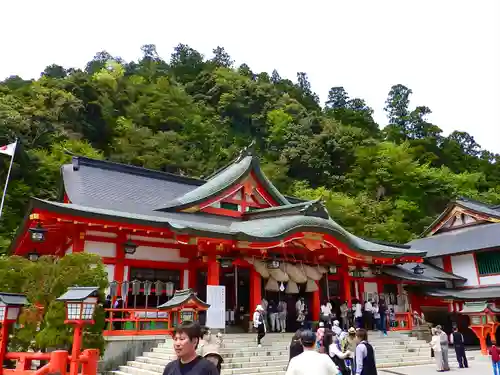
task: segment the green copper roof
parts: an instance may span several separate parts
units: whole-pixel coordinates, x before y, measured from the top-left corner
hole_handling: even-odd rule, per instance
[[[208,179],[206,183],[190,191],[183,195],[165,203],[158,211],[175,211],[185,209],[201,202],[219,195],[232,186],[241,182],[253,171],[257,179],[264,187],[269,194],[281,205],[285,205],[290,204],[286,198],[281,194],[267,178],[261,170],[258,157],[254,155],[253,147],[252,145],[241,151],[240,155],[235,161],[219,171]]]
[[[96,217],[113,221],[147,225],[171,229],[176,232],[216,238],[225,238],[240,241],[268,242],[282,239],[296,232],[311,232],[329,234],[345,244],[351,249],[359,253],[370,256],[379,256],[391,258],[397,258],[410,255],[417,256],[424,256],[425,252],[413,250],[407,246],[393,246],[363,239],[348,232],[333,220],[299,214],[243,221],[235,220],[221,220],[211,216],[183,213],[168,213],[158,212],[153,215],[132,213],[46,201],[33,198],[31,207],[69,214],[78,214],[78,216],[91,218]]]

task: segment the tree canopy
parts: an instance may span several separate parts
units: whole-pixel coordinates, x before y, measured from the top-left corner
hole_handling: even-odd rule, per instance
[[[53,200],[59,198],[60,165],[70,160],[64,151],[191,176],[206,176],[235,157],[240,148],[255,140],[266,172],[282,192],[304,198],[324,197],[333,219],[357,235],[392,241],[407,241],[421,232],[445,206],[449,200],[462,195],[493,203],[500,203],[500,155],[482,149],[469,133],[457,131],[445,136],[437,124],[430,123],[427,117],[432,111],[422,103],[414,108],[410,107],[411,89],[400,84],[389,88],[386,102],[387,124],[377,124],[372,117],[373,111],[362,98],[351,97],[344,87],[331,87],[324,105],[314,92],[305,72],[297,72],[296,82],[281,77],[278,72],[254,72],[246,63],[237,67],[224,47],[215,47],[211,56],[205,56],[187,45],[179,43],[168,61],[159,56],[153,44],[142,46],[142,57],[137,61],[128,62],[105,51],[98,52],[84,69],[64,68],[56,64],[48,66],[37,80],[25,80],[16,75],[0,82],[0,144],[7,144],[18,136],[20,140],[0,227],[0,247],[4,252],[24,214],[29,198],[33,196]],[[4,182],[9,160],[6,156],[0,160],[0,180]]]

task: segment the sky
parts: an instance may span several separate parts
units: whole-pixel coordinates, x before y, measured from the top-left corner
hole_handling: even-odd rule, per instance
[[[83,67],[99,51],[105,50],[128,61],[140,58],[142,44],[156,44],[159,55],[168,61],[174,46],[184,42],[208,57],[216,46],[223,46],[237,64],[247,63],[254,72],[278,70],[281,76],[295,81],[297,72],[306,72],[314,89],[324,103],[330,87],[344,86],[350,96],[363,98],[374,109],[376,121],[383,126],[387,121],[383,108],[390,86],[401,83],[413,90],[411,106],[427,105],[433,112],[428,119],[449,134],[452,130],[468,131],[483,148],[500,153],[500,0],[311,0],[307,1],[257,0],[168,1],[94,0],[0,0],[0,80],[13,74],[26,78],[37,78],[46,66],[54,63],[67,67]]]

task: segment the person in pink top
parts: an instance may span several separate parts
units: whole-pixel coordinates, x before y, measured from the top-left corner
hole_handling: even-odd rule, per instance
[[[316,343],[317,349],[320,349],[322,347],[322,343],[325,331],[324,322],[319,322],[319,326],[316,332]]]

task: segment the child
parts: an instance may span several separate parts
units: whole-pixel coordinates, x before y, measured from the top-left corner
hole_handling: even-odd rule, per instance
[[[319,322],[319,327],[316,332],[316,346],[318,350],[322,347],[322,343],[325,331],[324,324],[324,322]]]
[[[492,344],[491,349],[490,347],[489,353],[491,356],[493,369],[494,375],[499,375],[500,371],[500,352],[498,348],[497,348],[495,344]]]

